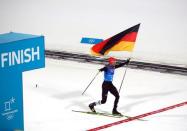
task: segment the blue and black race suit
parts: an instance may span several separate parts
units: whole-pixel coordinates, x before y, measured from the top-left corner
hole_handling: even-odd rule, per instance
[[[119,98],[119,94],[116,88],[112,83],[115,70],[116,69],[120,67],[124,66],[124,65],[129,63],[129,61],[125,61],[127,62],[121,63],[119,64],[114,66],[109,64],[110,65],[107,65],[104,67],[98,70],[103,71],[104,71],[104,81],[102,85],[102,97],[101,104],[104,104],[106,102],[108,93],[109,92],[115,96],[114,107],[114,109],[116,109],[118,104]]]

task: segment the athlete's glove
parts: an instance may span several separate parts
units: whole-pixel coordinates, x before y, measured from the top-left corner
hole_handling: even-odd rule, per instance
[[[130,59],[129,57],[126,61],[127,65],[128,63],[129,65]]]

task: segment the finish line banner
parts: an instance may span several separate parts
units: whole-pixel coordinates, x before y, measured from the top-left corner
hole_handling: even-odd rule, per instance
[[[4,34],[0,34],[0,131],[5,131],[24,130],[23,104],[23,91],[22,76],[22,72],[31,70],[45,67],[45,53],[44,40],[44,36],[40,36],[25,34],[17,33],[9,32],[11,33]]]

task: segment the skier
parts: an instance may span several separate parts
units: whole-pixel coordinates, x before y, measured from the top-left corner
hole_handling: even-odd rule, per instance
[[[124,65],[129,63],[130,59],[126,59],[128,60],[124,62],[117,65],[116,64],[116,59],[112,57],[111,56],[108,60],[109,64],[104,67],[98,70],[100,71],[104,71],[104,81],[102,85],[102,100],[97,101],[99,102],[94,102],[89,104],[89,108],[90,108],[92,112],[96,113],[96,110],[95,112],[94,106],[104,104],[106,103],[107,99],[108,92],[109,92],[113,95],[115,96],[114,106],[112,112],[113,115],[122,115],[121,113],[117,111],[117,107],[119,99],[119,97],[120,97],[118,92],[115,86],[112,84],[114,72],[115,69],[123,66]]]

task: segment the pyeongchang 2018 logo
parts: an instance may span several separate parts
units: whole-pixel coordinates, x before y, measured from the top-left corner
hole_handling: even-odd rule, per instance
[[[14,105],[16,104],[16,99],[14,97],[10,98],[7,102],[6,100],[3,104],[4,104],[4,109],[2,114],[0,114],[8,120],[12,120],[15,116],[18,111],[18,109],[14,109],[13,106]]]

